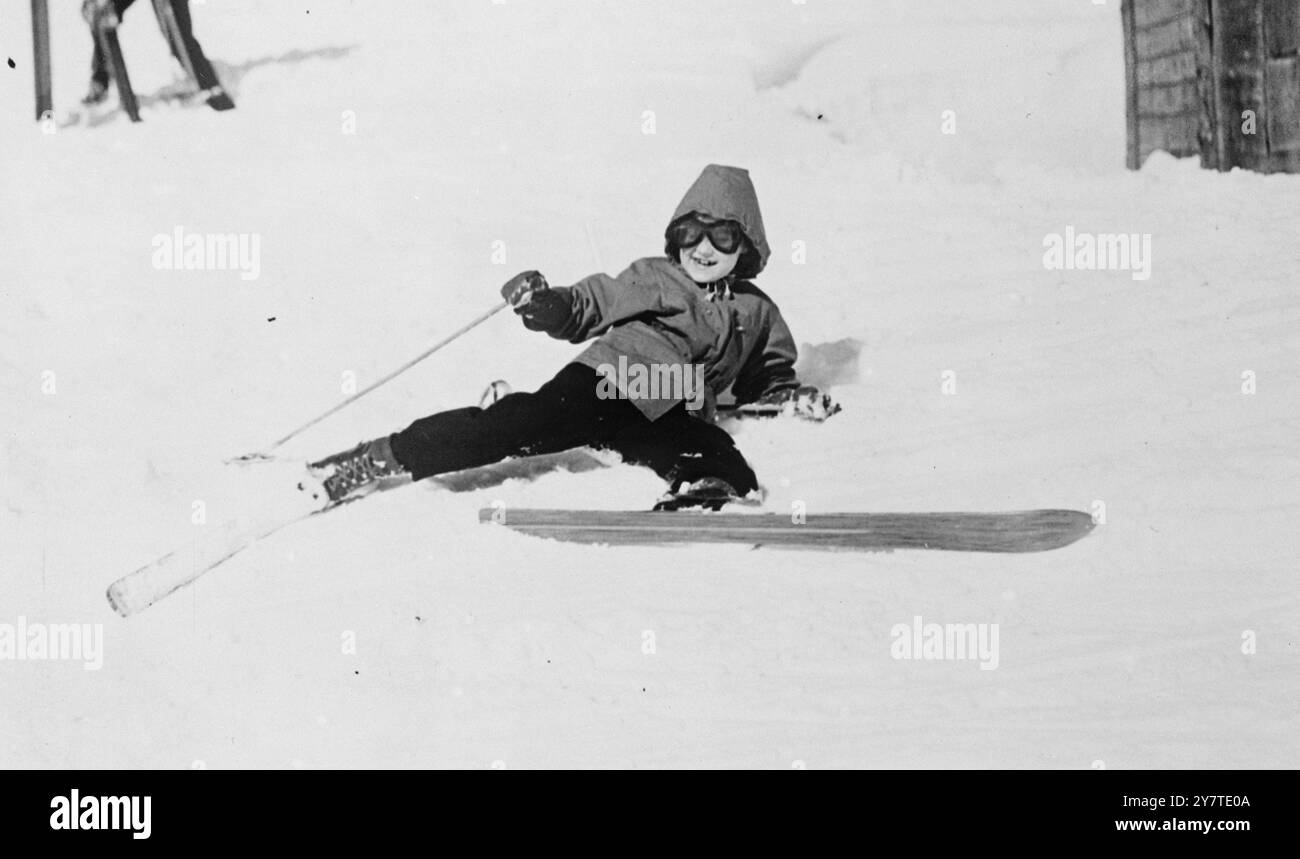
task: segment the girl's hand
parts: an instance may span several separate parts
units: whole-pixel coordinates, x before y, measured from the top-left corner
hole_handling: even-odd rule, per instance
[[[749,410],[757,413],[776,414],[817,422],[823,421],[842,410],[841,406],[815,386],[804,385],[796,389],[787,389],[762,397],[753,404],[754,408]],[[747,407],[741,407],[740,411],[745,412]]]
[[[502,287],[501,294],[512,307],[516,315],[520,316],[526,328],[530,330],[551,332],[560,329],[569,319],[571,312],[567,289],[554,290],[550,288],[544,276],[536,271],[527,271],[515,276]]]
[[[788,404],[793,416],[817,422],[823,421],[842,410],[841,406],[827,394],[823,393],[815,386],[805,385],[794,391]]]

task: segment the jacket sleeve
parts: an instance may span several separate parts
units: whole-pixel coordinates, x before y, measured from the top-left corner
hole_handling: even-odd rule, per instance
[[[794,368],[797,357],[797,348],[790,332],[779,311],[772,305],[770,312],[769,322],[764,333],[764,341],[753,352],[738,374],[731,390],[737,403],[743,405],[778,392],[797,389],[799,384]]]
[[[567,301],[568,314],[545,328],[550,336],[576,343],[601,335],[611,327],[644,314],[661,314],[667,312],[661,284],[653,272],[635,264],[615,278],[605,274],[592,275],[568,287],[556,287],[557,298]]]

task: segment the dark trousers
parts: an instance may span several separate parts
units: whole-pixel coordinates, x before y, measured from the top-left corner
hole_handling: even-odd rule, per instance
[[[691,481],[708,476],[723,479],[743,495],[757,488],[757,478],[726,431],[690,414],[682,403],[652,422],[627,399],[602,399],[597,395],[599,375],[590,367],[572,362],[534,393],[512,393],[485,409],[473,407],[442,412],[417,421],[389,438],[395,458],[418,480],[433,475],[489,464],[513,456],[553,453],[584,445],[619,452],[626,461],[650,467],[670,482]]]
[[[210,63],[193,33],[188,0],[170,0],[173,7],[180,34],[193,67],[199,89],[207,90],[219,85],[218,79]],[[107,62],[96,38],[92,64],[92,80],[106,86],[110,78]],[[135,0],[114,0],[114,6],[120,19]],[[177,59],[184,68],[186,62],[177,55]],[[174,46],[170,46],[175,57],[176,51]]]

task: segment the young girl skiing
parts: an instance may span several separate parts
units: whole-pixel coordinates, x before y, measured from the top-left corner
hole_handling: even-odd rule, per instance
[[[737,403],[784,404],[787,412],[818,421],[839,410],[830,398],[810,386],[801,387],[794,371],[796,345],[775,304],[750,281],[762,271],[770,255],[754,187],[744,169],[710,164],[687,192],[666,229],[666,256],[640,259],[616,278],[598,273],[567,287],[551,287],[538,271],[523,272],[508,281],[501,290],[526,328],[577,344],[595,337],[595,342],[536,392],[510,394],[486,408],[461,408],[422,418],[405,429],[311,464],[331,504],[351,499],[373,488],[381,480],[408,475],[414,480],[492,463],[511,457],[552,453],[582,446],[617,451],[625,461],[651,467],[668,482],[673,506],[715,506],[759,490],[757,478],[728,433],[711,422],[716,396],[730,387]]]

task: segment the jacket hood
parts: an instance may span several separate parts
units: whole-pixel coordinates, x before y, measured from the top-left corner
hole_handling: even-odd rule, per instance
[[[757,256],[755,263],[743,276],[754,277],[764,269],[770,254],[756,192],[747,170],[737,167],[709,164],[686,193],[674,212],[670,225],[680,218],[693,212],[721,220],[733,220],[740,224]]]

